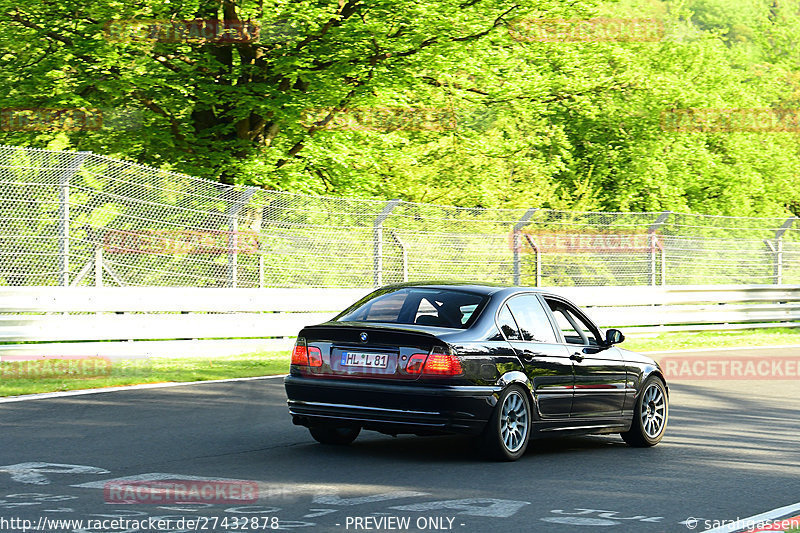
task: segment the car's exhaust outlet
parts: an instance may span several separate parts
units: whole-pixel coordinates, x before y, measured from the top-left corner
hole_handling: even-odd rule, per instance
[[[309,421],[307,417],[297,415],[293,415],[292,420],[293,424],[296,425],[300,426],[309,427]]]

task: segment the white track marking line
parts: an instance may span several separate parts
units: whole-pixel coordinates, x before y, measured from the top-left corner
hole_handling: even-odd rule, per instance
[[[0,398],[0,403],[8,403],[24,401],[56,398],[115,392],[120,391],[150,389],[184,386],[245,381],[271,379],[284,377],[288,374],[281,374],[279,375],[261,376],[200,381],[184,382],[176,382],[156,383],[102,388],[34,394]]]
[[[739,520],[735,523],[722,526],[716,528],[703,531],[703,533],[733,533],[752,529],[753,525],[775,520],[788,515],[796,511],[800,510],[800,502],[793,504]]]
[[[643,351],[639,353],[650,355],[678,353],[701,352],[724,351],[745,351],[773,349],[800,349],[800,345],[777,345],[773,346],[757,346],[735,347],[702,348],[657,351]]]

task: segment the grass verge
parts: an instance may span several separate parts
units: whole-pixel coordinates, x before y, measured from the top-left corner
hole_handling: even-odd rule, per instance
[[[795,344],[800,345],[800,328],[772,328],[764,329],[733,331],[672,332],[643,337],[629,338],[620,346],[628,350],[645,352],[650,351],[661,351],[685,349],[761,346],[791,345]]]
[[[0,396],[6,396],[152,383],[169,382],[186,382],[269,375],[289,373],[289,355],[285,352],[266,352],[214,358],[157,358],[110,361],[97,358],[65,360],[46,359],[31,361],[16,361],[0,362]]]
[[[98,359],[71,361],[48,360],[0,362],[0,396],[6,396],[163,382],[186,382],[280,374],[288,373],[290,355],[285,352],[262,352],[225,357],[207,358],[155,358],[136,360],[107,361]],[[777,328],[765,330],[685,332],[661,334],[627,339],[621,346],[630,350],[643,352],[682,349],[781,345],[800,344],[800,328]]]

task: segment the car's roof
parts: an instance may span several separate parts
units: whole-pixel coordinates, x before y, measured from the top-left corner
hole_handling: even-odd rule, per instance
[[[398,288],[415,287],[444,290],[453,289],[489,296],[502,291],[509,293],[514,292],[546,292],[536,288],[517,286],[512,286],[481,282],[438,281],[421,281],[417,282],[408,282],[389,285],[383,288]]]

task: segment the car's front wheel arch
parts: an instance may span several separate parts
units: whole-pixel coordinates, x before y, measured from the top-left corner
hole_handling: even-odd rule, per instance
[[[637,397],[630,428],[621,434],[622,438],[630,445],[636,447],[648,447],[656,445],[661,441],[667,426],[669,414],[669,403],[667,386],[662,376],[652,373],[644,379]]]

